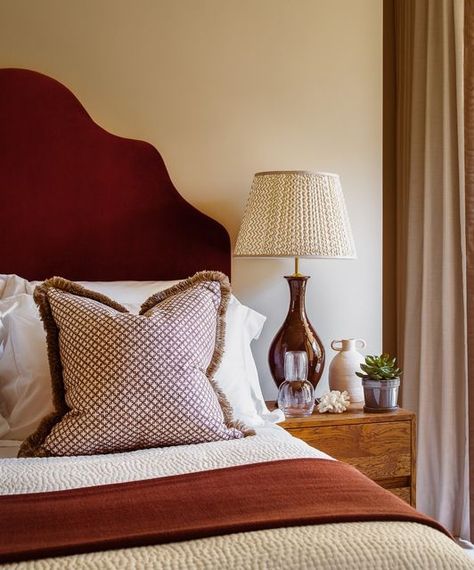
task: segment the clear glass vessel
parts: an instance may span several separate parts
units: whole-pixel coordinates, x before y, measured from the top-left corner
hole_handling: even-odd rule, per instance
[[[278,405],[285,415],[285,417],[299,417],[311,415],[314,408],[314,389],[311,383],[307,380],[308,368],[308,361],[306,351],[288,351],[285,353],[284,370],[285,380],[280,386],[278,396]]]

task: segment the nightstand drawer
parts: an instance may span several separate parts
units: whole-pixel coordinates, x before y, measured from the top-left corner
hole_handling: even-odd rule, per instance
[[[340,460],[352,465],[383,487],[416,507],[416,472],[415,468],[416,446],[416,418],[414,413],[407,410],[399,409],[391,412],[365,413],[361,404],[352,404],[347,411],[341,414],[320,414],[316,411],[310,416],[295,418],[288,418],[279,425],[294,436]],[[268,402],[270,409],[274,408],[274,402]]]
[[[410,487],[403,487],[401,488],[392,488],[388,489],[394,494],[405,501],[410,504],[412,503],[411,491]]]
[[[302,439],[310,445],[321,450],[338,459],[351,464],[375,481],[396,477],[411,476],[411,423],[406,421],[385,422],[304,428],[287,429],[293,435]]]

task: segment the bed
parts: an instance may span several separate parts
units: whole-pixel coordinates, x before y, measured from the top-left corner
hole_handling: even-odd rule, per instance
[[[0,309],[2,317],[4,351],[0,359],[0,397],[5,396],[0,434],[0,560],[6,567],[25,568],[399,568],[470,568],[474,566],[443,529],[361,475],[285,432],[277,424],[282,414],[266,410],[249,344],[260,332],[264,319],[232,297],[227,305],[225,346],[215,380],[232,406],[234,415],[247,429],[246,437],[179,445],[157,446],[118,452],[16,458],[22,440],[37,427],[42,411],[51,406],[45,340],[34,310],[33,293],[37,284],[55,275],[82,282],[86,289],[114,296],[132,312],[154,291],[169,291],[197,272],[210,269],[230,276],[231,256],[229,236],[223,227],[188,204],[174,188],[159,152],[148,144],[115,136],[95,124],[73,94],[56,80],[28,70],[0,69],[0,179],[3,237],[0,241]],[[24,366],[27,387],[22,396],[15,370],[2,368],[14,330],[29,334],[36,329],[36,343],[16,353],[16,367]]]

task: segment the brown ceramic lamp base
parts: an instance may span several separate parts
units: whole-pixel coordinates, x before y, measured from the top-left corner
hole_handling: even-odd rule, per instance
[[[318,383],[324,370],[325,356],[324,348],[316,332],[307,318],[305,307],[305,295],[306,283],[310,276],[298,275],[285,276],[290,288],[290,306],[286,319],[273,340],[269,352],[269,363],[273,378],[278,388],[284,380],[284,360],[286,351],[306,351],[308,358],[308,379],[315,388]]]

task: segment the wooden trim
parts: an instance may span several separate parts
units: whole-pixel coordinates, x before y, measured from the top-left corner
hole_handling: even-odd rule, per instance
[[[329,424],[334,425],[361,424],[385,422],[394,422],[406,420],[412,420],[415,413],[401,408],[394,412],[367,413],[363,411],[363,404],[354,404],[349,406],[348,411],[341,414],[321,414],[316,411],[310,416],[301,418],[290,418],[278,425],[284,428],[315,427]],[[267,406],[271,411],[277,407],[275,401],[266,401]]]
[[[376,482],[386,489],[410,487],[411,481],[411,477],[407,476],[405,477],[396,477],[379,480]]]

